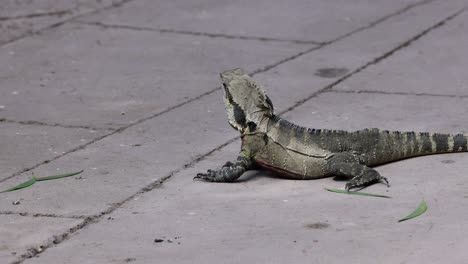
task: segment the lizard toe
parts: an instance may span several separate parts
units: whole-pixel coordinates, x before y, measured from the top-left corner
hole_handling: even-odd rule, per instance
[[[192,179],[197,180],[199,180],[212,182],[215,181],[216,176],[215,171],[211,170],[208,170],[207,173],[199,173]]]
[[[390,185],[388,179],[385,177],[381,176],[380,178],[380,182],[382,182],[384,184],[388,187],[390,187]]]

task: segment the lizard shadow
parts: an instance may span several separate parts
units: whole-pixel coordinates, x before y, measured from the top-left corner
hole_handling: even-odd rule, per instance
[[[256,170],[251,170],[242,174],[242,176],[237,179],[236,182],[240,182],[253,181],[259,180],[265,175],[267,171],[263,170],[255,169]]]
[[[335,181],[342,182],[349,181],[350,178],[349,177],[341,176],[334,176],[331,178]]]
[[[240,178],[236,180],[236,182],[240,182],[253,181],[259,180],[264,177],[265,178],[277,179],[284,180],[298,180],[300,179],[296,179],[285,176],[278,172],[262,169],[255,169],[244,173]],[[340,182],[345,182],[349,181],[349,178],[344,176],[334,176],[331,178],[335,181]],[[314,179],[306,179],[309,180],[316,180]],[[317,179],[321,179],[323,178],[319,178]],[[327,177],[322,177],[325,178]]]

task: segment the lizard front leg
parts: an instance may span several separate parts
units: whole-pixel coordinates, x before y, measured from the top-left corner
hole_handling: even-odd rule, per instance
[[[208,170],[207,173],[198,173],[193,179],[199,179],[212,182],[232,182],[239,178],[244,172],[254,167],[253,161],[251,157],[241,152],[237,158],[236,162],[232,163],[233,162],[227,162],[221,169],[217,170]]]

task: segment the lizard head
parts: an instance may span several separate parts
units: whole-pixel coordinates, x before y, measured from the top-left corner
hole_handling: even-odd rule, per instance
[[[274,115],[274,111],[272,103],[262,88],[256,84],[253,80],[240,69],[234,69],[223,72],[220,75],[223,86],[225,95],[224,100],[229,122],[231,126],[242,133],[250,132],[254,132],[262,119],[266,117],[270,117]]]

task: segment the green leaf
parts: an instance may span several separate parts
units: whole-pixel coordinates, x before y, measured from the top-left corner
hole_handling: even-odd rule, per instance
[[[42,177],[37,178],[33,176],[31,179],[16,186],[10,188],[3,191],[0,191],[0,193],[9,192],[21,189],[28,187],[32,185],[37,181],[43,181],[57,179],[73,176],[79,174],[83,172],[83,170],[80,171],[57,175],[48,176]]]
[[[1,193],[8,192],[24,188],[28,187],[32,185],[36,182],[37,179],[33,176],[31,179],[18,185],[5,190],[0,192]]]
[[[80,171],[69,173],[64,174],[56,175],[41,177],[36,178],[37,181],[43,181],[57,179],[73,176],[79,174],[83,172],[83,170],[80,170]]]
[[[427,210],[427,206],[425,201],[423,200],[422,200],[418,207],[410,214],[407,216],[403,218],[398,221],[399,222],[405,221],[416,217],[421,215],[422,214]]]
[[[364,192],[350,191],[338,189],[324,188],[328,191],[337,193],[348,194],[354,195],[369,196],[385,198],[391,198],[390,196],[375,194],[368,193]]]

